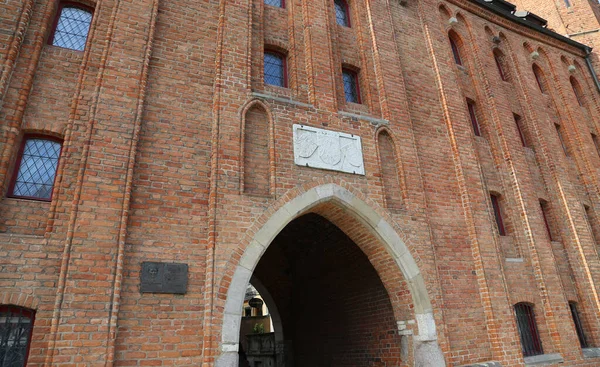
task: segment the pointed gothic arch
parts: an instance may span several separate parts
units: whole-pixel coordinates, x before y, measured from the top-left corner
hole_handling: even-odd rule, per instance
[[[281,230],[293,220],[325,204],[331,204],[359,222],[375,237],[393,259],[404,278],[411,295],[418,332],[414,336],[414,353],[415,365],[445,366],[444,357],[437,341],[437,332],[431,302],[425,281],[416,262],[405,243],[390,223],[367,203],[343,187],[331,183],[315,187],[291,199],[272,214],[259,230],[254,233],[235,270],[227,292],[221,329],[220,354],[216,361],[216,367],[236,367],[238,363],[238,348],[241,313],[245,291],[255,269],[263,254]]]

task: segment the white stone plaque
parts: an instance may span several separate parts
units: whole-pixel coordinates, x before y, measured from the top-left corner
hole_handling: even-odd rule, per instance
[[[295,164],[302,166],[338,171],[362,175],[365,174],[361,140],[359,136],[295,124],[294,123],[293,128]]]

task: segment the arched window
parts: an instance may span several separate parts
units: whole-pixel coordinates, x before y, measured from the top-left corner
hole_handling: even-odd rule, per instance
[[[85,47],[86,42],[93,14],[93,10],[83,5],[74,3],[61,3],[57,12],[57,16],[55,20],[53,32],[48,42],[52,45],[74,50],[83,51]]]
[[[514,307],[522,348],[523,354],[525,357],[543,354],[542,346],[538,331],[532,304],[524,303],[517,303]]]
[[[578,337],[580,344],[582,348],[587,348],[588,344],[586,336],[584,330],[583,325],[581,321],[577,307],[577,303],[575,302],[569,302],[569,306]]]
[[[544,76],[542,71],[541,70],[538,66],[534,64],[532,68],[536,81],[540,90],[543,94],[547,94],[547,84]]]
[[[334,0],[335,8],[336,20],[337,24],[342,25],[340,26],[350,27],[350,18],[349,7],[346,1],[344,0]]]
[[[505,67],[504,60],[504,56],[500,52],[496,50],[494,53],[494,59],[500,76],[503,81],[507,81],[508,80],[507,71]]]
[[[575,79],[574,77],[570,77],[570,82],[574,93],[579,105],[582,106],[586,105],[585,104],[583,94],[579,84]]]
[[[17,306],[5,305],[0,305],[0,366],[18,367],[22,367],[26,366],[34,319],[34,311]]]
[[[463,63],[459,47],[457,42],[454,36],[450,34],[449,35],[449,40],[453,55],[456,64],[461,66],[464,64]]]
[[[44,136],[32,136],[24,136],[19,153],[12,182],[9,191],[9,195],[13,197],[26,198],[39,200],[50,201],[57,168],[61,150],[61,142],[55,138]]]
[[[264,4],[281,8],[285,8],[285,0],[264,0]]]
[[[264,56],[264,83],[281,87],[287,87],[287,66],[286,57],[282,54],[277,52],[271,51],[265,51]]]
[[[360,90],[358,77],[358,73],[354,71],[349,69],[343,68],[342,72],[345,97],[347,102],[357,103],[361,103]]]

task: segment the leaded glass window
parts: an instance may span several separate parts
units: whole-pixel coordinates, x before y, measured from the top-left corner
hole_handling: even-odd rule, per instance
[[[34,311],[20,307],[4,305],[0,307],[0,366],[7,367],[22,367],[26,366],[29,346],[33,327],[34,315]]]
[[[281,8],[285,8],[285,0],[264,0],[264,4],[272,6]]]
[[[355,72],[350,70],[344,69],[342,75],[343,73],[343,82],[344,88],[345,98],[347,102],[357,103],[361,103],[360,98],[359,86],[358,81],[358,76]]]
[[[59,9],[59,13],[51,43],[52,45],[74,50],[82,51],[84,50],[88,34],[92,18],[92,12],[84,6],[68,4],[69,5],[64,5]]]
[[[350,27],[349,15],[348,6],[345,0],[335,0],[335,6],[336,22],[340,25],[347,27]]]
[[[20,152],[20,157],[16,169],[16,177],[13,184],[12,191],[12,196],[44,200],[50,200],[62,145],[55,140],[39,137],[26,137]]]
[[[287,87],[286,61],[285,56],[278,53],[272,52],[264,52],[264,83],[281,87]]]

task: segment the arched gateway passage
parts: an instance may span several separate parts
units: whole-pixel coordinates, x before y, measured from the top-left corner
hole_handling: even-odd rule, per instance
[[[326,184],[307,191],[282,206],[255,234],[236,269],[228,291],[221,335],[221,353],[216,362],[217,367],[237,367],[239,360],[240,324],[246,287],[252,276],[268,288],[280,313],[285,339],[279,347],[286,349],[286,361],[280,360],[277,366],[329,366],[333,367],[386,365],[383,356],[387,354],[393,364],[393,355],[401,350],[395,322],[415,318],[418,327],[413,339],[415,366],[445,366],[443,355],[437,342],[437,336],[431,305],[422,275],[407,247],[390,224],[371,207],[347,190],[334,184]],[[402,299],[403,289],[410,291],[414,314],[408,315],[406,304]],[[369,312],[369,303],[377,308],[377,312]],[[300,269],[311,269],[307,273]]]

